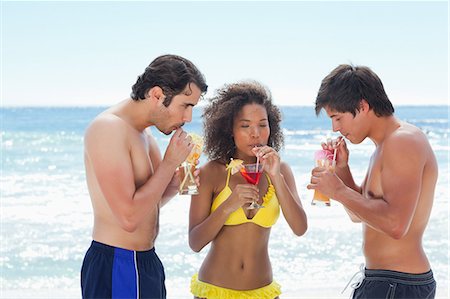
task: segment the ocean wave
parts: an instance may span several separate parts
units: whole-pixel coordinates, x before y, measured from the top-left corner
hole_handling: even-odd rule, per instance
[[[449,122],[449,120],[444,118],[440,119],[407,119],[406,121],[410,123],[415,123],[415,124],[419,123],[430,124],[448,124]]]

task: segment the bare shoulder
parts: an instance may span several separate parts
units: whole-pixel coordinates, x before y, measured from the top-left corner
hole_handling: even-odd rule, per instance
[[[283,161],[281,161],[280,166],[280,170],[282,175],[284,176],[288,175],[292,175],[292,171],[290,165]]]
[[[209,161],[201,167],[201,175],[210,178],[217,178],[221,173],[223,176],[224,171],[226,170],[225,165],[222,164],[217,161]]]
[[[220,163],[217,161],[208,161],[207,163],[202,166],[201,165],[200,172],[201,184],[208,184],[212,189],[216,189],[218,184],[223,181],[226,176],[226,168],[224,164]]]
[[[86,146],[93,144],[103,144],[105,140],[122,140],[126,138],[127,126],[126,122],[117,116],[113,114],[109,113],[100,114],[90,123],[85,132],[84,141]]]
[[[383,155],[388,163],[393,160],[402,161],[409,161],[409,163],[416,163],[421,164],[426,161],[431,148],[431,147],[426,136],[419,128],[407,123],[401,123],[401,126],[385,139],[383,146]]]
[[[401,126],[390,135],[384,142],[384,148],[389,150],[393,152],[402,153],[411,151],[416,152],[421,152],[428,148],[429,146],[428,140],[425,134],[418,128],[410,124],[406,123],[401,123]]]
[[[110,134],[116,133],[115,132],[114,130],[118,129],[122,129],[122,130],[126,128],[126,123],[122,119],[115,115],[110,113],[106,113],[104,112],[94,118],[94,119],[88,126],[86,130],[86,136],[88,135],[97,133],[98,131],[109,130]]]

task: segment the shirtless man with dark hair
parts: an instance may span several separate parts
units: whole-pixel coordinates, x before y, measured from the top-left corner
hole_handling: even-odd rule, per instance
[[[177,166],[186,159],[192,148],[191,139],[181,128],[184,123],[192,121],[192,110],[207,89],[203,76],[189,60],[175,55],[165,55],[157,58],[149,65],[133,87],[131,97],[103,112],[94,119],[87,129],[85,135],[85,163],[87,183],[93,207],[94,215],[93,241],[85,256],[81,272],[82,298],[166,298],[164,269],[154,249],[154,245],[158,232],[160,207],[178,192],[179,178],[175,175]],[[168,136],[174,131],[163,157],[154,139],[147,128],[153,126]]]
[[[318,190],[344,205],[353,221],[363,223],[363,248],[365,259],[365,278],[353,294],[353,298],[435,298],[436,284],[427,257],[422,246],[422,238],[431,212],[438,173],[438,169],[434,153],[424,133],[415,126],[398,120],[394,115],[394,109],[385,92],[381,81],[373,71],[362,66],[340,65],[323,80],[316,101],[316,114],[323,109],[331,119],[333,131],[340,132],[343,136],[336,141],[323,144],[324,149],[337,149],[336,173],[333,173],[323,168],[315,168],[312,172],[311,182],[307,188]],[[368,172],[361,186],[354,182],[348,163],[349,153],[344,138],[354,144],[358,144],[367,138],[371,139],[376,147],[369,164]]]

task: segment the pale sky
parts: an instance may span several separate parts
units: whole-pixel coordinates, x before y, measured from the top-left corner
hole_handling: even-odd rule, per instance
[[[2,106],[87,106],[111,105],[128,97],[137,77],[153,59],[160,55],[169,53],[183,56],[194,62],[205,75],[209,88],[207,96],[213,95],[215,90],[225,84],[247,79],[258,80],[271,89],[276,105],[313,105],[321,80],[337,65],[344,63],[369,66],[381,77],[387,93],[394,105],[449,104],[448,95],[448,38],[449,30],[447,1],[425,2],[387,1],[379,2],[357,1],[308,2],[304,1],[270,2],[266,1],[234,2],[203,1],[161,2],[150,1],[124,2],[59,1],[47,2],[1,1],[1,94]]]

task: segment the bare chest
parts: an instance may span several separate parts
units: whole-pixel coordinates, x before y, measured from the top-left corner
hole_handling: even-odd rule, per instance
[[[380,153],[377,150],[371,157],[366,177],[364,182],[362,186],[362,190],[364,197],[374,199],[378,199],[383,197],[382,183],[381,179],[382,175],[382,158]]]
[[[140,133],[132,132],[134,133],[129,135],[129,141],[130,157],[132,169],[136,186],[138,188],[145,183],[154,172],[154,169],[151,157],[150,150],[150,141],[148,137],[144,133]]]

